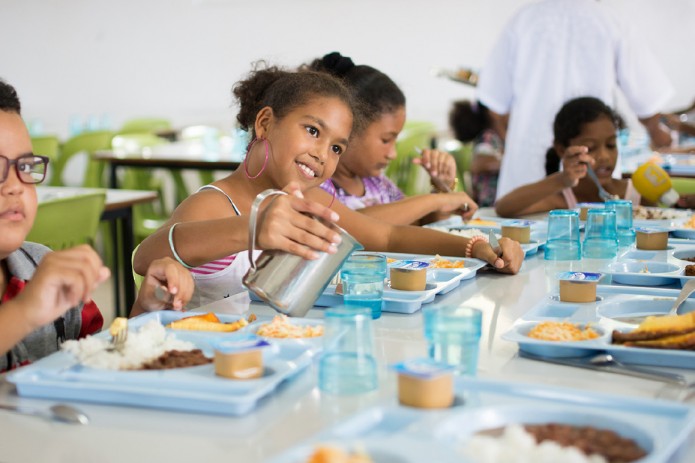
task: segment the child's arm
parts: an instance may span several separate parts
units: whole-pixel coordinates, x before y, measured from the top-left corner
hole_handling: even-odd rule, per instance
[[[163,257],[175,257],[172,252],[169,237],[172,225],[178,224],[171,235],[178,257],[189,266],[195,267],[248,249],[249,231],[249,215],[229,216],[230,205],[223,196],[212,192],[200,192],[186,199],[174,212],[173,216],[164,226],[144,240],[135,255],[134,270],[142,276],[154,260]],[[316,251],[336,252],[334,244],[339,238],[337,233],[309,216],[320,217],[330,222],[338,220],[335,213],[323,205],[305,200],[296,184],[290,184],[284,190],[290,194],[266,199],[258,216],[257,243],[259,249],[276,249],[286,251],[310,259],[319,257]]]
[[[453,191],[457,177],[457,168],[455,159],[451,154],[440,150],[423,149],[421,156],[413,159],[413,163],[422,165],[431,177],[437,177]]]
[[[470,240],[460,236],[431,229],[415,226],[393,225],[370,217],[366,215],[348,208],[339,202],[335,202],[332,207],[341,215],[338,224],[354,237],[364,246],[367,251],[396,252],[419,254],[438,254],[452,256],[465,256],[466,248]],[[484,242],[476,242],[472,249],[472,256],[483,260],[493,265],[498,271],[506,273],[517,273],[523,261],[524,254],[518,242],[503,238],[499,240],[502,248],[502,256],[498,257],[489,245]],[[314,188],[304,193],[307,197],[321,203],[326,203],[330,201],[330,195],[319,188]]]
[[[144,312],[169,309],[176,310],[181,310],[190,299],[194,290],[194,282],[189,271],[176,261],[168,257],[154,260],[149,268],[138,293],[138,297],[131,310],[130,317],[138,315]]]
[[[571,146],[566,149],[562,159],[563,170],[550,175],[540,181],[517,188],[495,202],[495,210],[500,217],[515,217],[540,212],[545,212],[557,208],[567,207],[565,200],[558,195],[563,189],[576,186],[579,180],[587,175],[586,165],[595,163],[593,158],[587,154],[588,150],[583,146]]]
[[[34,275],[20,294],[14,299],[0,306],[0,354],[4,354],[31,332],[53,321],[71,308],[91,299],[91,292],[111,275],[108,268],[104,267],[97,253],[89,246],[83,245],[68,250],[49,253],[41,261]]]
[[[423,224],[445,218],[452,214],[466,209],[466,212],[460,215],[465,219],[470,219],[479,207],[465,192],[454,192],[456,193],[427,194],[408,197],[401,200],[386,204],[371,206],[358,211],[372,217],[396,225],[405,225],[414,224],[429,215],[432,220],[420,222]]]

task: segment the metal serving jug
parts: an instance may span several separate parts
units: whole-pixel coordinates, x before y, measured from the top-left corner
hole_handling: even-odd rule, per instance
[[[262,192],[255,199],[251,208],[249,223],[249,245],[248,256],[251,267],[242,280],[244,285],[279,312],[291,316],[300,317],[306,314],[341,267],[343,263],[353,251],[363,249],[362,245],[344,230],[336,225],[317,219],[338,232],[342,239],[335,254],[321,253],[318,259],[310,260],[286,252],[273,250],[263,252],[254,263],[252,256],[255,246],[258,209],[265,199],[273,195],[288,194],[282,191],[269,189]]]

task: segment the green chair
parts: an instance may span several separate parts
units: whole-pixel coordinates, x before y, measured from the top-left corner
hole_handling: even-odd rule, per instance
[[[31,137],[32,147],[33,153],[37,155],[41,155],[49,157],[53,162],[59,157],[60,149],[60,139],[55,135],[46,135],[44,136],[35,136]]]
[[[671,178],[672,188],[681,195],[686,194],[695,194],[695,179],[691,178],[685,178],[675,177]]]
[[[61,250],[81,244],[88,244],[93,246],[100,221],[104,208],[106,193],[102,191],[78,196],[59,198],[39,203],[36,218],[32,228],[26,239],[32,242],[43,244],[54,250]]]
[[[119,131],[120,134],[141,133],[153,133],[160,131],[170,130],[173,126],[169,120],[162,118],[153,118],[136,118],[125,121]]]
[[[92,159],[92,154],[99,150],[109,149],[114,134],[109,131],[95,131],[93,132],[86,132],[75,136],[66,141],[63,145],[59,157],[54,161],[50,184],[53,186],[65,186],[64,172],[69,161],[82,152],[87,154],[86,167],[82,175],[81,186],[85,187],[98,188],[104,187],[106,183],[104,179],[104,162]]]
[[[50,160],[45,181],[48,185],[52,176],[53,167],[53,163],[55,163],[59,157],[60,153],[60,139],[55,135],[46,135],[42,136],[31,136],[32,148],[33,154],[47,156]]]
[[[152,203],[138,204],[133,207],[133,220],[135,243],[139,243],[156,230],[169,218],[163,199],[163,186],[161,181],[154,176],[150,170],[139,168],[130,168],[125,170],[123,177],[120,181],[121,187],[125,189],[148,190],[158,191],[160,200],[158,211]],[[113,137],[112,148],[126,152],[139,152],[144,148],[169,143],[167,140],[150,133],[131,133],[127,134],[120,134]]]
[[[385,173],[407,196],[429,192],[430,188],[429,179],[422,167],[411,162],[420,155],[415,148],[427,148],[431,146],[433,140],[436,136],[436,129],[434,125],[428,122],[416,121],[407,121],[396,142],[397,157],[388,166]]]

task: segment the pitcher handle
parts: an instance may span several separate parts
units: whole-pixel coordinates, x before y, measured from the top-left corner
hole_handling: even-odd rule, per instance
[[[267,189],[257,195],[252,204],[250,212],[249,223],[249,242],[248,257],[251,268],[254,272],[257,269],[253,258],[253,252],[255,251],[256,233],[258,209],[264,200],[271,196],[278,195],[286,195],[287,193],[281,190]]]

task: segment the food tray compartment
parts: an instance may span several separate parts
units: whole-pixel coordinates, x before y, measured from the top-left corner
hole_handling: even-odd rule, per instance
[[[502,335],[502,339],[517,343],[520,350],[545,357],[580,357],[599,352],[610,352],[616,359],[624,363],[695,369],[695,351],[691,350],[659,349],[623,346],[611,344],[611,334],[613,330],[630,331],[635,328],[636,324],[625,323],[624,319],[647,314],[645,307],[650,307],[649,312],[655,314],[666,314],[678,293],[677,290],[658,290],[654,288],[641,288],[633,287],[633,294],[621,294],[617,287],[599,285],[597,291],[598,297],[596,302],[579,304],[559,302],[557,295],[550,295],[531,309],[506,332]],[[531,326],[544,321],[566,321],[583,325],[589,324],[603,335],[596,339],[583,341],[547,341],[531,338],[526,335]],[[688,299],[681,309],[681,313],[695,311],[695,300]]]
[[[70,353],[59,351],[36,362],[8,374],[8,380],[16,385],[20,396],[58,400],[79,401],[227,415],[240,415],[250,412],[260,399],[269,394],[281,383],[310,365],[316,350],[300,343],[273,343],[264,353],[265,376],[251,380],[233,380],[215,376],[213,364],[177,369],[149,371],[114,371],[85,367],[77,363]],[[131,320],[130,327],[134,329],[153,319],[166,323],[174,318],[189,315],[173,312],[156,312],[144,314]],[[187,340],[204,349],[216,340],[234,339],[226,334],[207,332]],[[218,315],[221,321],[232,320],[239,317]],[[247,330],[235,333],[239,338],[248,335]]]

